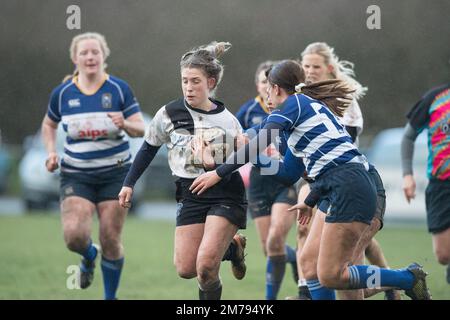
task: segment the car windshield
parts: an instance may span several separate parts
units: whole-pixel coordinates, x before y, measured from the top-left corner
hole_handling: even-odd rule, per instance
[[[372,147],[368,154],[369,160],[375,165],[382,165],[399,166],[401,163],[401,142],[403,131],[401,130],[391,132],[387,132],[376,138]],[[428,153],[427,146],[427,137],[425,131],[417,137],[414,147],[414,152],[413,161],[414,165],[426,165]]]

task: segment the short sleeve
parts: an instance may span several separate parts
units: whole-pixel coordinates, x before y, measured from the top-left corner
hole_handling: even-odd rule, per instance
[[[51,94],[48,106],[47,114],[50,119],[55,122],[60,122],[61,120],[61,114],[59,104],[59,92],[58,90],[54,90]]]
[[[125,119],[136,113],[141,111],[140,106],[135,96],[134,95],[132,90],[129,85],[125,84],[123,87],[124,101],[122,108],[123,108],[122,111]]]
[[[416,103],[407,115],[408,120],[411,125],[416,131],[418,133],[422,132],[423,129],[428,126],[429,118],[429,109],[431,104],[434,99],[434,94],[429,94],[424,96],[421,100]]]
[[[148,126],[145,133],[145,141],[152,146],[160,146],[170,141],[170,128],[173,127],[170,119],[166,111],[165,107],[162,107],[156,114]]]
[[[341,120],[343,125],[351,127],[355,127],[357,130],[357,135],[360,135],[363,129],[363,118],[361,110],[359,105],[355,98],[353,100],[349,107],[345,110],[344,115]]]
[[[297,101],[294,102],[292,98],[295,96],[291,96],[289,99],[284,102],[280,108],[273,111],[267,118],[266,123],[275,123],[281,126],[285,130],[289,130],[294,127],[296,122],[299,118],[300,114],[300,107]]]

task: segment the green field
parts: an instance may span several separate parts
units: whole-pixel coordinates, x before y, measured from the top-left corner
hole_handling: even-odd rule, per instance
[[[64,247],[58,214],[35,214],[22,216],[0,216],[0,299],[102,299],[102,285],[100,268],[96,270],[96,276],[93,284],[88,290],[68,290],[65,284],[69,276],[66,272],[68,266],[79,264],[79,257]],[[120,299],[197,299],[198,293],[196,280],[185,280],[178,277],[172,262],[174,223],[166,221],[152,221],[129,217],[124,230],[123,238],[126,254],[125,266],[118,295]],[[432,252],[431,239],[423,226],[395,227],[386,226],[377,238],[381,244],[392,267],[403,267],[414,261],[421,263],[429,273],[429,285],[434,299],[450,299],[450,287],[445,280],[445,268],[436,262]],[[248,236],[247,264],[248,268],[247,275],[242,281],[235,280],[231,274],[229,262],[224,262],[220,270],[223,283],[223,299],[264,299],[265,259],[260,249],[254,225],[250,222],[244,233]],[[289,265],[279,298],[296,293],[296,289]],[[294,233],[292,229],[289,242],[293,243]],[[94,239],[98,236],[95,232]]]

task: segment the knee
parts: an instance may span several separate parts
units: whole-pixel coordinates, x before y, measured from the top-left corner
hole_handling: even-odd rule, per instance
[[[104,234],[100,236],[100,242],[102,249],[103,254],[107,257],[116,258],[114,257],[120,256],[123,249],[119,236],[114,236],[110,234]]]
[[[83,250],[88,246],[89,240],[89,234],[82,231],[76,228],[74,228],[70,226],[64,228],[64,240],[66,244],[66,247],[71,251],[77,252],[81,252]]]
[[[218,265],[212,260],[214,259],[205,259],[207,260],[202,260],[198,262],[197,263],[197,275],[199,283],[205,285],[214,281],[217,280],[218,272]]]
[[[297,224],[297,239],[300,240],[305,239],[307,237],[309,229],[308,230],[308,226],[303,225],[299,224]]]
[[[176,266],[176,269],[179,277],[185,279],[191,279],[196,277],[197,275],[196,270],[188,267],[182,266]]]
[[[318,278],[321,285],[327,287],[327,288],[338,289],[344,289],[344,283],[342,278],[342,274],[339,270],[335,269],[329,269],[321,271],[320,269],[318,272]]]
[[[441,265],[446,265],[450,264],[450,252],[447,251],[449,250],[437,249],[435,251],[435,255],[438,261]]]
[[[276,235],[269,235],[269,236],[267,240],[267,251],[268,255],[281,255],[285,253],[285,244],[282,238]]]

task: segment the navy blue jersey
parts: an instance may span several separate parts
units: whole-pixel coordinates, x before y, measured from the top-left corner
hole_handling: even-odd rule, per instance
[[[125,119],[140,111],[140,107],[127,82],[107,74],[104,82],[94,94],[85,94],[78,86],[76,77],[65,82],[54,89],[51,95],[47,114],[50,119],[56,122],[62,122],[63,128],[67,135],[64,147],[64,153],[61,163],[61,170],[71,172],[106,170],[118,165],[130,162],[131,158],[129,146],[125,133],[114,125],[107,113],[121,112]]]
[[[244,130],[248,129],[262,123],[263,120],[268,116],[269,112],[268,108],[265,105],[261,97],[258,96],[248,101],[241,106],[236,114],[236,117],[239,121],[241,125]]]
[[[248,101],[242,105],[236,114],[236,117],[244,130],[252,129],[258,132],[264,125],[270,112],[260,96],[255,97],[255,98]],[[287,139],[284,132],[280,132],[280,136],[276,139],[276,143],[275,148],[283,155],[285,154],[287,147]]]
[[[290,96],[278,109],[273,111],[267,119],[267,123],[274,123],[282,126],[282,130],[288,133],[289,137],[287,142],[289,148],[295,156],[303,158],[304,163],[308,176],[312,178],[316,177],[328,169],[335,166],[346,163],[363,163],[368,171],[368,164],[367,160],[358,150],[353,144],[350,136],[344,128],[339,119],[324,105],[320,102],[302,94],[295,94]]]

